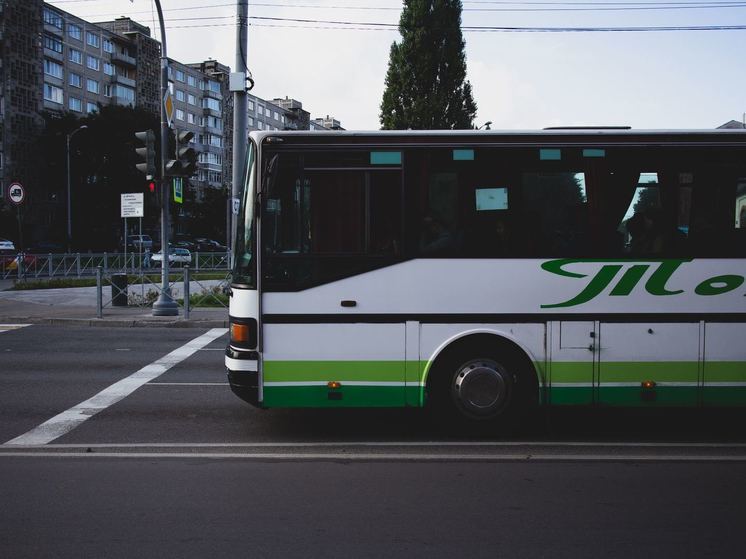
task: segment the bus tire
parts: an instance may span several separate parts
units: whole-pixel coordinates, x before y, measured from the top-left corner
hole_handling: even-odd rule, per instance
[[[435,414],[438,421],[461,430],[475,431],[482,429],[492,431],[511,432],[520,427],[537,408],[538,400],[538,384],[534,369],[525,353],[512,343],[494,336],[476,336],[471,339],[467,339],[449,348],[437,359],[428,382],[428,405]]]

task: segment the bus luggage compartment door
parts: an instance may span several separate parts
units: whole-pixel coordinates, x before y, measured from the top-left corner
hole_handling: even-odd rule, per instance
[[[609,405],[634,406],[662,405],[677,406],[691,406],[697,404],[700,351],[699,335],[700,329],[699,323],[602,323],[600,329],[599,374],[599,403]]]

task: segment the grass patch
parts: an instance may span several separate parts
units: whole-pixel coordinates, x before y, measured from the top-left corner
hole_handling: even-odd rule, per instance
[[[87,287],[96,286],[96,278],[55,278],[48,280],[20,281],[15,283],[11,290],[27,290],[52,289],[78,287]]]

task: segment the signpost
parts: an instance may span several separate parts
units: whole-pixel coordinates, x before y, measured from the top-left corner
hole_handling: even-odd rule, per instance
[[[181,204],[183,203],[183,179],[180,177],[174,177],[173,180],[173,190],[174,202]]]
[[[19,247],[23,247],[22,231],[20,207],[24,201],[26,196],[25,194],[25,190],[21,183],[17,182],[12,182],[8,188],[8,197],[11,203],[16,206],[17,213],[18,233]]]
[[[140,252],[140,259],[142,262],[142,217],[144,217],[144,193],[121,193],[121,216],[124,220],[124,266],[126,271],[127,263],[127,250],[129,231],[128,233],[127,218],[131,217],[135,217],[139,218],[139,228],[140,240],[139,244]]]
[[[14,182],[9,185],[8,190],[8,195],[11,202],[17,206],[21,205],[25,199],[25,190],[21,183]]]

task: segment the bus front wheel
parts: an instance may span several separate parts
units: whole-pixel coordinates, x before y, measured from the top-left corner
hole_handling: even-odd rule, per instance
[[[428,387],[428,404],[440,420],[445,420],[448,425],[471,428],[484,427],[512,432],[536,408],[538,391],[536,377],[528,359],[520,350],[506,343],[500,343],[490,340],[488,344],[483,341],[472,341],[460,344],[446,353],[436,362]]]

